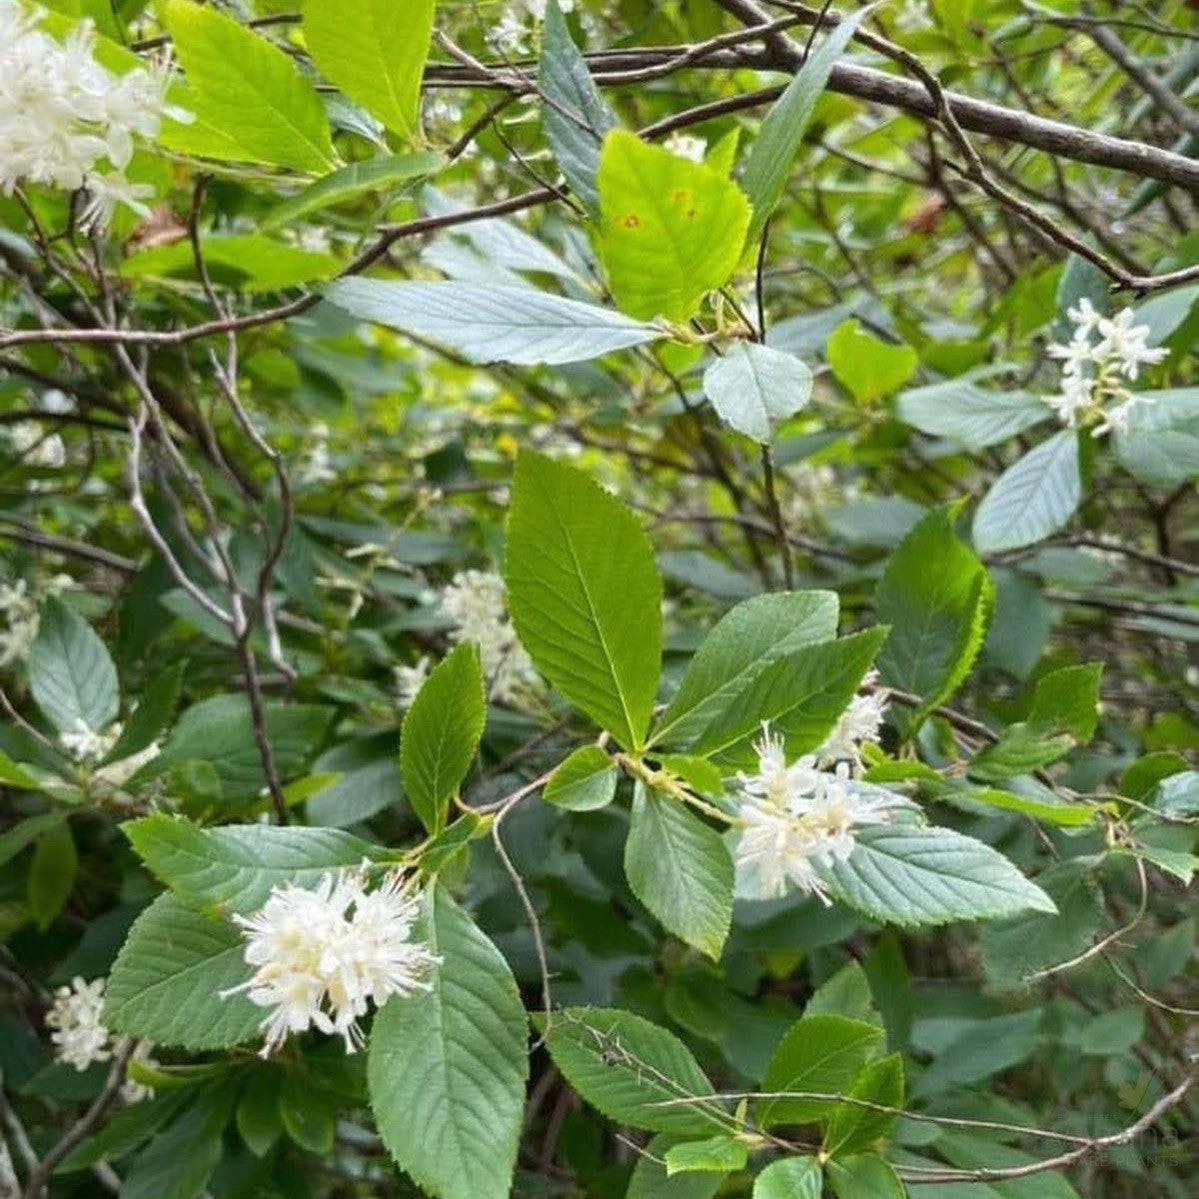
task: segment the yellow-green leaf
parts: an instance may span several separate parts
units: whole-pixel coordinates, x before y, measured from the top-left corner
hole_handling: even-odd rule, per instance
[[[739,260],[750,218],[750,204],[737,185],[710,167],[676,156],[663,148],[644,143],[632,133],[613,129],[605,138],[597,176],[601,216],[600,250],[613,294],[622,310],[641,319],[659,316],[682,322],[696,311],[705,294],[728,281]]]

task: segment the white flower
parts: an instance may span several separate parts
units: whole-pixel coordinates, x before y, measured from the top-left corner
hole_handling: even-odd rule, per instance
[[[677,156],[699,163],[703,162],[707,148],[707,143],[705,139],[686,134],[680,131],[673,133],[666,138],[663,144],[666,149]]]
[[[1136,379],[1141,364],[1155,364],[1160,362],[1169,354],[1166,347],[1149,347],[1147,343],[1151,330],[1148,325],[1134,325],[1135,314],[1131,308],[1125,308],[1113,318],[1099,318],[1094,326],[1101,339],[1093,351],[1097,359],[1112,357],[1116,358],[1123,373],[1128,379]]]
[[[1066,311],[1076,326],[1068,343],[1053,343],[1047,347],[1048,356],[1062,361],[1061,391],[1042,398],[1067,428],[1091,427],[1092,437],[1127,430],[1130,414],[1137,403],[1148,401],[1129,392],[1121,379],[1136,380],[1142,365],[1160,363],[1168,354],[1166,347],[1149,347],[1150,326],[1135,324],[1136,315],[1131,308],[1125,308],[1113,317],[1103,316],[1085,297]]]
[[[37,27],[41,16],[26,14],[18,0],[0,0],[0,189],[10,192],[21,181],[74,190],[87,184],[94,189],[95,203],[89,210],[90,220],[98,220],[108,203],[138,201],[139,193],[128,186],[118,189],[110,172],[123,170],[133,154],[136,138],[154,138],[164,111],[165,71],[138,68],[118,76],[101,65],[94,55],[95,32],[90,22],[82,22],[60,43]]]
[[[405,708],[410,707],[430,673],[430,660],[427,655],[421,657],[415,665],[411,666],[400,665],[393,668],[395,685],[400,705]]]
[[[86,983],[81,977],[75,977],[70,986],[62,986],[55,991],[53,1003],[45,1018],[45,1023],[52,1031],[51,1040],[55,1047],[56,1060],[75,1067],[80,1072],[97,1062],[107,1061],[111,1056],[109,1032],[102,1023],[105,986],[104,977]]]
[[[896,15],[895,24],[901,30],[907,32],[931,26],[934,22],[927,0],[904,0],[904,4]]]
[[[66,460],[65,445],[57,433],[46,433],[39,421],[19,421],[8,428],[8,436],[13,452],[25,465],[47,467],[55,469],[62,467]]]
[[[149,762],[155,759],[161,751],[159,743],[155,741],[141,750],[98,769],[91,775],[90,781],[93,786],[100,785],[118,789],[124,786],[134,774]]]
[[[879,689],[854,696],[830,733],[817,755],[820,760],[835,763],[847,759],[858,765],[861,759],[861,746],[866,743],[877,744],[888,708],[887,691]],[[874,685],[877,675],[873,671],[864,682]]]
[[[106,729],[98,731],[90,728],[81,718],[76,718],[76,731],[59,733],[60,744],[76,762],[84,763],[95,762],[106,756],[116,743],[122,731],[123,725],[119,722],[115,722]]]
[[[854,849],[854,830],[861,825],[885,822],[898,798],[879,788],[866,788],[852,780],[850,763],[839,762],[833,772],[818,768],[816,755],[807,755],[788,765],[782,738],[771,735],[766,724],[758,745],[758,774],[740,777],[739,835],[734,855],[738,895],[754,898],[774,898],[785,894],[788,884],[805,894],[814,894],[826,904],[830,901],[818,868],[846,860]]]
[[[455,642],[472,641],[479,646],[481,667],[492,699],[502,703],[517,704],[540,689],[540,679],[507,616],[505,584],[497,573],[472,570],[457,573],[442,595],[441,609],[452,623],[451,637]]]
[[[142,217],[150,215],[150,208],[143,202],[153,197],[155,188],[147,184],[129,182],[120,171],[113,171],[106,175],[90,175],[86,185],[87,200],[79,219],[80,226],[86,232],[102,233],[107,228],[118,205],[124,204]]]
[[[367,1013],[370,1002],[379,1007],[390,997],[428,989],[427,973],[439,960],[412,936],[419,901],[407,894],[401,876],[393,873],[375,891],[366,891],[364,870],[324,874],[313,890],[290,883],[274,887],[265,905],[251,917],[234,916],[246,939],[244,959],[255,971],[246,983],[222,993],[222,997],[244,991],[255,1005],[272,1009],[263,1020],[264,1045],[261,1056],[266,1057],[291,1034],[313,1029],[342,1036],[350,1053],[363,1043],[358,1021]]]

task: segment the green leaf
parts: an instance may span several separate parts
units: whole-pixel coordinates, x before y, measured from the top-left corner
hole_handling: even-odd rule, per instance
[[[1122,466],[1139,480],[1153,487],[1172,487],[1187,483],[1199,475],[1199,387],[1138,392],[1138,397],[1144,401],[1133,409],[1127,432],[1115,434],[1114,441],[1116,454]]]
[[[621,309],[638,318],[662,317],[682,323],[695,313],[705,295],[726,283],[739,261],[750,217],[749,203],[737,185],[714,170],[644,142],[633,133],[614,128],[605,135],[597,176],[601,215],[599,247],[612,293]]]
[[[690,1172],[668,1175],[665,1164],[666,1155],[680,1141],[675,1136],[659,1135],[651,1140],[644,1153],[637,1156],[625,1199],[713,1199],[724,1180],[724,1176],[705,1172]]]
[[[232,1093],[226,1086],[207,1087],[161,1134],[154,1137],[135,1160],[121,1187],[121,1199],[195,1199],[205,1188],[222,1156],[222,1135],[232,1109]]]
[[[264,1073],[252,1074],[240,1098],[236,1111],[236,1124],[242,1139],[253,1154],[258,1157],[265,1157],[278,1141],[282,1133],[282,1118],[279,1108],[279,1086],[277,1075]]]
[[[829,1121],[824,1143],[825,1150],[831,1157],[839,1157],[864,1150],[889,1133],[896,1121],[904,1100],[904,1076],[902,1054],[893,1053],[867,1065],[855,1079],[847,1092],[848,1098],[895,1109],[891,1112],[881,1111],[860,1104],[842,1103],[835,1106]]]
[[[308,250],[254,234],[203,236],[201,246],[206,268],[213,283],[252,293],[275,291],[330,278],[338,272],[342,262],[332,254]],[[198,279],[194,252],[189,239],[147,247],[132,253],[121,262],[121,275],[134,280],[178,277]]]
[[[697,1141],[685,1141],[670,1147],[666,1154],[666,1171],[668,1176],[683,1173],[696,1172],[725,1174],[745,1168],[748,1157],[748,1149],[745,1142],[729,1135],[723,1134]]]
[[[198,760],[210,763],[221,786],[225,801],[257,798],[265,783],[248,704],[243,696],[225,693],[194,705],[184,712],[160,754],[142,773],[143,777],[156,776],[177,763]],[[264,726],[274,753],[276,769],[284,781],[297,775],[325,737],[334,710],[318,705],[268,702],[264,704]]]
[[[182,899],[168,893],[160,896],[136,920],[108,978],[104,1022],[113,1032],[148,1039],[162,1046],[175,1046],[196,1051],[222,1049],[256,1038],[264,1012],[241,993],[221,999],[219,992],[241,985],[250,974],[243,958],[243,939],[231,923],[187,906]]]
[[[685,1045],[675,1035],[628,1011],[582,1007],[554,1012],[545,1031],[545,1045],[561,1073],[585,1101],[615,1122],[646,1130],[704,1135],[728,1129],[728,1121],[718,1103],[710,1099],[712,1086]]]
[[[1057,909],[1054,913],[1031,912],[1006,920],[989,923],[982,931],[981,944],[982,959],[987,978],[996,986],[1007,989],[1018,987],[1028,975],[1073,958],[1088,947],[1104,920],[1102,900],[1091,867],[1074,863],[1065,863],[1050,868],[1037,877],[1037,883],[1054,902]]]
[[[28,654],[29,683],[34,699],[45,716],[59,732],[75,733],[87,730],[100,733],[117,717],[119,696],[116,669],[102,641],[82,618],[55,597],[49,597],[43,606],[37,636]]]
[[[106,757],[105,762],[116,762],[133,755],[148,747],[172,721],[178,701],[187,664],[180,660],[163,670],[148,681],[133,712],[125,722],[120,736]]]
[[[874,1007],[868,979],[862,966],[857,961],[851,961],[820,985],[809,1000],[804,1009],[805,1015],[832,1014],[850,1017],[866,1023],[881,1025],[881,1019]]]
[[[595,180],[604,134],[617,124],[617,119],[592,79],[584,59],[572,40],[557,0],[549,0],[545,9],[538,73],[538,88],[542,101],[542,118],[548,143],[567,183],[593,219],[599,215],[599,198]]]
[[[870,404],[897,390],[911,378],[918,365],[918,355],[912,347],[902,343],[897,344],[880,339],[863,328],[856,319],[851,318],[841,323],[829,336],[826,349],[827,360],[835,376],[851,393],[860,404]]]
[[[684,742],[736,704],[737,698],[766,666],[802,646],[835,638],[838,615],[838,597],[834,591],[804,591],[756,596],[733,607],[707,635],[690,662],[678,689],[654,733],[652,741]]]
[[[290,881],[303,888],[312,888],[325,873],[358,866],[376,853],[374,847],[356,837],[336,829],[250,824],[204,829],[183,818],[159,813],[124,823],[122,829],[152,874],[197,908],[214,903],[232,912],[251,913],[262,907],[274,887]]]
[[[743,186],[753,206],[753,219],[748,232],[748,243],[756,243],[783,193],[787,178],[816,105],[826,86],[834,65],[863,19],[871,12],[869,6],[847,17],[843,16],[825,39],[805,61],[784,92],[767,113],[749,156],[743,176]]]
[[[755,343],[737,342],[709,366],[702,379],[705,393],[722,420],[733,429],[762,444],[769,444],[773,439],[775,426],[804,408],[811,397],[812,377],[809,368],[793,355]]]
[[[959,541],[954,531],[951,511],[943,507],[927,514],[907,535],[891,556],[877,587],[875,605],[876,617],[891,624],[891,633],[879,656],[879,671],[884,682],[918,695],[923,700],[915,714],[917,719],[947,699],[962,682],[982,646],[994,589],[983,565],[971,550]]]
[[[897,399],[897,410],[901,419],[930,436],[947,438],[969,449],[977,450],[1001,443],[1050,417],[1052,412],[1039,396],[1023,391],[1000,392],[986,389],[971,380],[962,378],[904,391]]]
[[[464,642],[451,651],[429,676],[404,717],[400,748],[401,775],[410,805],[429,833],[436,834],[445,826],[450,798],[456,794],[472,763],[482,735],[486,717],[486,693],[476,645]]]
[[[1147,325],[1150,331],[1147,337],[1148,345],[1160,346],[1187,318],[1199,299],[1199,284],[1191,284],[1157,293],[1134,307],[1136,325]]]
[[[1051,736],[1038,727],[1021,722],[1009,726],[997,743],[987,746],[972,758],[968,770],[971,778],[986,781],[1003,781],[1030,773],[1065,756],[1073,746],[1073,740],[1067,736]]]
[[[305,0],[302,7],[304,42],[321,73],[350,97],[380,119],[387,128],[412,142],[420,139],[419,106],[421,81],[429,49],[436,0],[357,0],[349,5],[340,0]]]
[[[732,861],[723,838],[677,800],[658,795],[639,783],[635,789],[630,829],[625,849],[624,868],[632,892],[669,931],[717,961],[731,923],[734,875]]]
[[[974,544],[980,553],[992,553],[1035,543],[1064,527],[1077,508],[1081,498],[1081,474],[1077,431],[1064,428],[1020,458],[1001,475],[981,502],[974,518],[973,531]]]
[[[596,358],[613,351],[645,343],[663,335],[656,327],[632,320],[618,312],[520,286],[475,284],[463,282],[386,281],[347,277],[323,286],[325,298],[357,317],[444,343],[473,363],[501,361],[517,364],[562,364]]]
[[[1186,817],[1199,813],[1199,771],[1180,769],[1169,774],[1154,785],[1146,796],[1146,802],[1152,807],[1169,816]],[[1123,790],[1131,795],[1133,791],[1125,783]]]
[[[815,1158],[806,1156],[779,1159],[766,1166],[755,1180],[752,1199],[820,1199],[822,1188],[822,1170]]]
[[[66,820],[66,812],[55,811],[37,814],[18,821],[0,835],[0,866],[14,858],[45,833],[53,829]]]
[[[421,930],[428,947],[443,959],[430,976],[431,990],[389,1000],[375,1019],[369,1052],[368,1077],[371,1107],[382,1139],[397,1162],[419,1187],[440,1199],[506,1199],[510,1191],[523,1111],[527,1072],[526,1017],[515,982],[502,956],[442,887],[427,892]]]
[[[760,1100],[760,1120],[763,1126],[809,1123],[826,1119],[834,1109],[837,1096],[844,1094],[862,1069],[883,1047],[884,1031],[876,1025],[834,1014],[817,1014],[803,1017],[792,1026],[775,1051],[762,1082],[762,1092],[769,1097]],[[772,1097],[781,1093],[803,1093],[834,1096],[830,1098],[794,1097]]]
[[[169,0],[160,10],[178,58],[187,73],[190,105],[199,119],[215,128],[234,149],[233,156],[243,161],[288,167],[302,172],[323,173],[335,164],[328,120],[318,95],[282,50],[217,10],[186,0]],[[164,129],[164,142],[188,153],[190,126],[174,124]]]
[[[299,1147],[317,1155],[327,1155],[333,1151],[336,1128],[336,1112],[329,1098],[314,1088],[313,1079],[295,1070],[288,1072],[279,1091],[278,1100],[280,1120],[290,1139]]]
[[[733,763],[748,762],[754,757],[750,744],[760,735],[762,722],[769,721],[773,730],[784,735],[789,758],[818,747],[849,703],[887,634],[886,628],[874,628],[839,639],[804,646],[768,664],[736,698],[735,702],[709,724],[692,750],[697,754],[714,755]]]
[[[258,228],[265,232],[288,226],[313,212],[338,205],[371,192],[384,190],[390,199],[398,186],[433,174],[443,166],[445,159],[432,151],[381,157],[354,163],[328,174],[271,208],[258,222]]]
[[[834,895],[853,909],[880,920],[903,925],[939,924],[957,920],[1010,915],[1025,910],[1055,912],[1053,901],[1002,855],[985,844],[946,828],[875,825],[856,830],[854,850],[847,860],[816,867]]]
[[[78,858],[73,835],[67,821],[60,821],[45,830],[37,841],[27,880],[27,900],[30,912],[39,928],[45,929],[54,921],[64,907],[73,889],[78,869]]]
[[[578,470],[526,450],[518,457],[511,497],[505,572],[511,616],[521,642],[540,671],[568,698],[629,749],[642,747],[657,690],[661,655],[661,584],[649,542],[634,514]]]
[[[1061,668],[1042,676],[1036,683],[1028,723],[1040,729],[1053,732],[1064,731],[1070,733],[1078,743],[1086,743],[1094,734],[1098,716],[1100,684],[1104,663],[1095,662],[1083,665]]]
[[[875,1154],[865,1154],[828,1162],[826,1167],[829,1180],[837,1199],[905,1199],[906,1193],[904,1185],[895,1171],[885,1160]]]
[[[574,811],[591,811],[607,806],[614,798],[618,774],[616,767],[607,752],[597,745],[588,745],[575,750],[554,771],[543,790],[544,798],[557,806]]]

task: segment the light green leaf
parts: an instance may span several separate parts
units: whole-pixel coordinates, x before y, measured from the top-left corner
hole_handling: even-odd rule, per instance
[[[105,762],[116,762],[133,755],[148,747],[170,724],[173,719],[187,665],[186,661],[177,661],[149,679],[132,713],[125,722],[120,736],[106,757]]]
[[[549,0],[545,10],[538,74],[538,87],[542,102],[542,116],[547,140],[566,181],[593,219],[599,215],[599,198],[595,180],[602,141],[607,131],[617,124],[617,119],[592,80],[585,61],[573,42],[557,0]]]
[[[197,1051],[220,1049],[255,1039],[265,1012],[240,993],[221,999],[220,992],[243,984],[250,972],[243,959],[243,939],[230,922],[198,911],[169,893],[160,896],[136,920],[110,974],[106,992],[105,1023],[113,1032],[148,1039],[162,1046],[176,1046]]]
[[[607,806],[614,798],[618,772],[610,756],[599,745],[588,745],[575,750],[554,771],[543,790],[544,798],[557,806],[574,811],[591,811]]]
[[[554,1012],[545,1034],[547,1047],[558,1069],[584,1100],[614,1122],[648,1130],[709,1135],[728,1128],[728,1118],[712,1098],[712,1086],[685,1045],[671,1033],[634,1014],[621,1010],[581,1007]]]
[[[1153,295],[1135,307],[1135,325],[1148,325],[1150,331],[1147,338],[1148,345],[1159,346],[1184,322],[1199,299],[1199,284],[1190,284]]]
[[[324,173],[335,164],[328,121],[317,93],[282,50],[221,12],[188,0],[167,0],[161,12],[179,60],[187,73],[189,93],[187,102],[199,119],[216,129],[235,149],[232,156],[244,161],[287,167],[303,172]],[[167,125],[162,140],[175,148],[189,152],[188,125]]]
[[[723,421],[733,429],[763,444],[769,444],[773,439],[775,426],[806,406],[811,396],[812,374],[804,363],[790,354],[755,343],[737,342],[704,371],[703,390]]]
[[[658,795],[639,783],[636,787],[624,860],[625,873],[633,893],[668,930],[717,961],[732,921],[733,865],[723,838],[678,801]]]
[[[710,722],[693,748],[694,753],[719,757],[732,763],[749,762],[754,756],[750,745],[760,734],[763,721],[770,721],[773,730],[784,735],[789,758],[811,750],[820,745],[854,694],[888,633],[885,628],[873,628],[844,638],[803,646],[768,664],[736,698],[735,702]]]
[[[446,344],[473,363],[504,361],[516,364],[562,364],[596,358],[613,351],[642,344],[662,336],[661,331],[615,311],[523,287],[458,282],[388,281],[347,277],[326,285],[322,290],[328,300],[357,317]]]
[[[745,1142],[729,1135],[723,1134],[697,1141],[685,1141],[670,1147],[666,1154],[666,1175],[696,1172],[724,1174],[745,1168],[748,1157],[748,1149]]]
[[[403,719],[400,749],[401,775],[410,805],[429,833],[437,834],[446,824],[449,802],[465,778],[474,759],[486,720],[486,693],[476,645],[464,642],[451,651],[429,676]]]
[[[864,1066],[881,1051],[884,1041],[884,1031],[876,1025],[834,1014],[805,1015],[791,1027],[776,1049],[762,1082],[762,1092],[769,1097],[760,1100],[759,1115],[763,1126],[824,1121],[834,1110],[837,1096],[845,1093]],[[798,1093],[833,1096],[829,1098],[802,1097]]]
[[[827,1162],[828,1177],[837,1199],[905,1199],[906,1192],[903,1183],[892,1167],[882,1158],[872,1153]]]
[[[755,1180],[752,1199],[820,1199],[822,1188],[822,1170],[815,1158],[806,1156],[779,1159],[766,1166]]]
[[[862,21],[871,11],[869,5],[848,17],[843,16],[825,39],[805,61],[784,92],[767,113],[758,136],[751,150],[743,176],[743,184],[754,210],[747,240],[752,244],[758,240],[782,194],[792,165],[817,102],[826,86],[834,65]]]
[[[66,820],[66,813],[56,811],[42,813],[21,819],[0,834],[0,866],[14,858],[45,833],[54,828]],[[5,784],[9,785],[8,780],[4,779]]]
[[[674,696],[653,735],[653,742],[685,742],[736,704],[737,698],[766,666],[801,646],[833,639],[836,632],[839,604],[835,591],[804,591],[756,596],[737,605],[724,615],[695,653]]]
[[[987,746],[973,757],[969,766],[969,777],[979,780],[1000,782],[1030,773],[1065,756],[1073,746],[1073,739],[1068,736],[1051,736],[1044,729],[1022,722],[1008,726],[998,742]]]
[[[265,232],[288,226],[312,212],[335,206],[373,191],[384,190],[390,199],[402,185],[435,173],[446,162],[441,155],[430,151],[381,157],[353,163],[324,176],[272,208],[258,221],[258,228]]]
[[[930,436],[947,438],[969,449],[978,450],[1006,441],[1017,434],[1049,418],[1053,413],[1038,395],[1022,391],[991,391],[964,377],[905,391],[897,397],[897,410],[901,419]]]
[[[311,251],[252,234],[203,237],[201,243],[206,268],[214,284],[225,285],[252,293],[280,290],[332,277],[341,266],[339,259],[328,253]],[[195,257],[189,240],[147,247],[131,254],[121,262],[120,273],[130,279],[183,277],[197,279]]]
[[[506,1199],[510,1191],[523,1111],[527,1072],[526,1017],[515,982],[502,956],[442,887],[428,893],[421,931],[429,949],[443,959],[430,976],[432,990],[390,999],[375,1019],[369,1052],[368,1077],[371,1105],[382,1139],[400,1167],[424,1190],[440,1199]]]
[[[831,976],[818,987],[804,1008],[804,1015],[829,1014],[847,1016],[870,1024],[881,1025],[881,1019],[874,1007],[868,979],[862,966],[857,961],[851,961]]]
[[[650,1141],[645,1153],[638,1155],[624,1199],[713,1199],[724,1180],[724,1176],[715,1173],[695,1172],[667,1175],[665,1160],[671,1148],[680,1143],[678,1137],[660,1134]]]
[[[428,53],[436,0],[356,0],[348,4],[341,0],[305,0],[302,7],[304,40],[314,61],[325,77],[382,121],[387,128],[412,142],[420,139],[419,106],[421,81]]]
[[[832,1158],[862,1151],[889,1133],[896,1121],[904,1100],[904,1076],[902,1054],[893,1053],[866,1066],[854,1080],[846,1097],[896,1110],[888,1112],[849,1102],[838,1104],[830,1117],[824,1143],[826,1151]]]
[[[601,216],[599,247],[613,295],[622,310],[637,318],[663,317],[681,323],[694,314],[706,294],[727,282],[739,260],[750,217],[749,203],[737,185],[716,171],[641,140],[633,133],[614,128],[605,136],[597,177]]]
[[[891,633],[878,658],[882,681],[920,696],[923,701],[915,713],[917,719],[947,699],[962,682],[982,646],[994,590],[982,562],[955,536],[950,509],[941,508],[928,513],[907,535],[894,552],[877,587],[875,609],[878,618],[891,624]]]
[[[973,530],[974,543],[979,553],[992,553],[1036,543],[1065,526],[1081,500],[1081,477],[1077,431],[1064,428],[1020,458],[999,477],[981,503],[975,515]]]
[[[1174,487],[1199,477],[1199,387],[1137,392],[1141,402],[1132,411],[1127,432],[1115,434],[1114,443],[1117,457],[1123,466],[1140,481],[1155,487]]]
[[[358,866],[373,856],[376,848],[356,837],[336,829],[250,824],[204,829],[183,818],[159,813],[124,823],[122,829],[152,874],[197,908],[214,903],[232,912],[249,913],[261,907],[274,887],[287,882],[311,889],[325,873]]]
[[[826,349],[827,360],[835,376],[851,393],[860,404],[870,404],[896,391],[911,378],[918,365],[918,355],[910,345],[885,341],[864,329],[856,319],[850,318],[839,325],[829,336]]]
[[[1037,680],[1028,723],[1043,730],[1052,732],[1063,731],[1070,733],[1079,743],[1085,743],[1093,736],[1098,718],[1100,684],[1104,663],[1095,662],[1082,665],[1062,668],[1048,673]]]
[[[649,542],[633,513],[579,471],[527,450],[518,457],[511,497],[505,572],[511,616],[521,641],[536,665],[557,688],[627,748],[642,747],[657,690],[661,652],[661,584]]]
[[[103,731],[118,715],[118,687],[116,669],[102,641],[82,618],[56,598],[50,596],[43,605],[37,636],[28,655],[29,681],[34,700],[45,716],[59,732]]]
[[[981,842],[945,828],[877,825],[857,829],[854,849],[847,860],[816,867],[836,897],[854,909],[879,920],[904,925],[921,925],[1008,915],[1027,910],[1055,912],[1053,901],[1001,854]]]

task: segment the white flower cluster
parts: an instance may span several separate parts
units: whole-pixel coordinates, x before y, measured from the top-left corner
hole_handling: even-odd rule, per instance
[[[44,1020],[51,1031],[51,1040],[55,1047],[55,1059],[82,1072],[94,1064],[110,1060],[114,1050],[128,1044],[125,1040],[113,1041],[102,1019],[106,982],[103,977],[87,982],[76,976],[69,986],[61,986],[55,991],[52,1005]],[[120,1092],[126,1102],[133,1103],[149,1098],[154,1094],[152,1087],[132,1079],[125,1079]],[[136,1046],[130,1060],[152,1067],[159,1065],[151,1056],[152,1045],[142,1040]]]
[[[528,50],[533,27],[544,20],[547,0],[517,0],[504,6],[504,11],[491,32],[495,43],[503,52],[522,53]],[[575,0],[559,0],[559,7],[564,13],[573,10]]]
[[[330,430],[324,422],[317,422],[311,426],[312,441],[306,448],[295,473],[296,481],[305,486],[312,486],[335,480],[337,476],[337,472],[333,465],[329,445]]]
[[[46,431],[40,421],[26,420],[11,425],[6,432],[13,456],[26,466],[60,469],[66,462],[66,449],[60,434]]]
[[[934,23],[928,0],[905,0],[895,15],[895,23],[897,28],[904,32],[908,32],[931,27]]]
[[[690,135],[678,131],[669,135],[663,143],[664,148],[675,155],[699,163],[703,163],[707,149],[707,143],[705,139]]]
[[[0,188],[9,193],[21,180],[70,190],[86,187],[90,198],[82,218],[85,226],[104,226],[117,203],[125,203],[143,215],[148,212],[143,201],[154,189],[127,181],[123,173],[132,158],[135,137],[152,138],[157,134],[164,109],[165,74],[141,68],[117,76],[101,65],[94,55],[95,33],[89,22],[82,22],[60,43],[38,27],[40,16],[27,11],[18,0],[0,0]],[[184,115],[171,110],[170,115],[183,119]]]
[[[788,493],[783,503],[786,521],[801,531],[820,525],[829,509],[859,497],[861,491],[855,483],[842,481],[833,464],[802,462],[787,471]]]
[[[393,667],[393,672],[398,702],[403,709],[410,707],[429,675],[431,666],[430,658],[425,654],[413,665],[400,665]]]
[[[1136,324],[1132,308],[1125,308],[1111,318],[1098,312],[1087,298],[1083,298],[1067,312],[1075,327],[1071,340],[1065,344],[1050,344],[1047,353],[1063,362],[1060,394],[1044,398],[1065,426],[1074,428],[1093,424],[1092,436],[1097,437],[1112,431],[1123,433],[1128,429],[1130,415],[1137,404],[1147,402],[1144,397],[1131,394],[1124,385],[1124,380],[1136,380],[1141,364],[1157,364],[1168,355],[1167,348],[1148,346],[1149,326]]]
[[[37,636],[40,625],[40,605],[45,595],[56,595],[75,584],[69,575],[59,574],[48,580],[39,587],[31,587],[28,579],[20,579],[12,584],[0,583],[0,614],[6,627],[0,628],[0,668],[24,660]]]
[[[122,722],[114,722],[103,730],[92,730],[81,717],[76,719],[76,730],[60,733],[59,740],[62,747],[76,762],[83,764],[95,763],[105,757],[112,750],[123,730]]]
[[[234,916],[245,937],[244,960],[255,970],[248,982],[222,993],[222,997],[245,991],[252,1003],[271,1010],[261,1024],[265,1040],[261,1056],[266,1057],[291,1034],[313,1029],[342,1036],[348,1052],[354,1052],[363,1042],[359,1022],[372,1002],[377,1008],[393,995],[405,996],[431,987],[426,975],[439,960],[412,935],[420,904],[397,873],[389,876],[373,891],[367,889],[364,869],[324,874],[313,890],[288,883],[274,888],[263,907],[251,917]]]
[[[467,570],[457,574],[443,593],[441,609],[454,625],[450,635],[455,642],[472,641],[479,645],[481,665],[491,698],[502,703],[517,704],[539,690],[540,680],[507,615],[505,586],[502,578],[493,572]]]
[[[854,697],[822,746],[815,752],[788,764],[783,739],[763,723],[763,735],[756,745],[758,768],[754,775],[741,774],[740,833],[734,856],[738,894],[751,898],[777,898],[785,893],[789,884],[804,894],[814,894],[828,904],[827,890],[816,868],[848,859],[855,845],[854,831],[858,826],[886,822],[899,799],[880,788],[866,788],[852,778],[860,763],[862,744],[877,741],[886,710],[885,694],[870,692]]]

